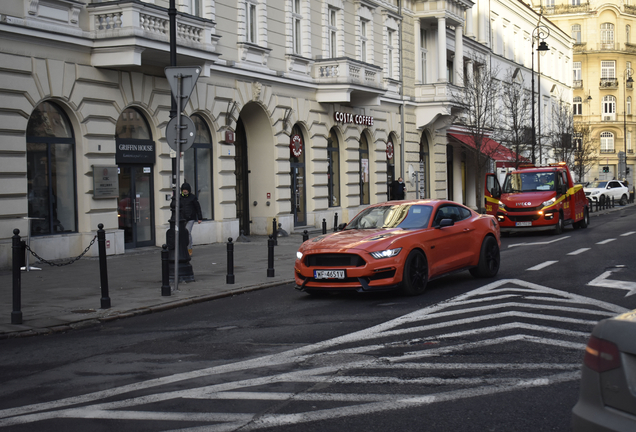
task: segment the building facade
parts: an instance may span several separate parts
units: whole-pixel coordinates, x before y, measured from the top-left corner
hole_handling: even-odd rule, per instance
[[[628,1],[586,2],[557,0],[547,5],[543,3],[543,12],[546,17],[570,34],[574,42],[573,67],[573,100],[574,122],[586,125],[589,129],[590,138],[595,150],[595,158],[584,181],[620,179],[627,181],[631,189],[633,185],[635,162],[633,138],[636,131],[636,120],[633,115],[634,85],[630,80],[636,66],[636,41],[632,33],[636,25],[636,7]],[[625,166],[618,162],[620,154],[625,154]],[[533,7],[540,11],[541,4],[534,1]]]
[[[271,234],[274,217],[288,233],[322,225],[324,219],[331,230],[337,213],[339,222],[346,221],[365,206],[388,199],[388,183],[401,175],[407,182],[407,197],[449,198],[478,209],[475,176],[466,162],[472,156],[470,145],[449,136],[463,133],[451,89],[461,87],[464,76],[476,61],[501,64],[503,69],[519,69],[524,83],[530,83],[530,37],[538,15],[523,3],[460,0],[442,3],[389,0],[176,0],[176,66],[200,68],[200,74],[183,113],[191,119],[196,131],[193,145],[180,156],[180,180],[190,183],[202,206],[204,221],[193,229],[194,244],[221,242],[243,235]],[[170,64],[169,0],[141,1],[22,0],[0,4],[0,170],[4,180],[0,188],[0,267],[10,266],[13,229],[29,235],[32,249],[49,260],[78,256],[94,237],[99,223],[107,232],[107,254],[123,254],[127,249],[166,244],[176,152],[165,137],[173,97],[164,68]],[[546,73],[545,89],[568,89],[572,77],[560,72],[572,57],[568,37],[555,29],[551,40],[554,52],[553,75]]]

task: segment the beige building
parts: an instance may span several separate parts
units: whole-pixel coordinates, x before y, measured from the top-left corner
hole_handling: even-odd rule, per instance
[[[573,75],[573,101],[574,121],[589,125],[592,142],[597,150],[597,161],[591,168],[585,180],[626,179],[631,187],[633,183],[636,159],[633,141],[636,131],[636,119],[633,112],[634,94],[633,83],[628,81],[636,66],[636,40],[632,32],[636,29],[636,6],[622,1],[594,1],[586,2],[557,0],[543,4],[544,15],[570,35],[574,42]],[[621,152],[626,155],[626,169],[621,173],[618,157]],[[538,10],[540,2],[533,2],[533,6]]]
[[[194,144],[180,156],[180,178],[190,183],[202,206],[204,221],[193,229],[194,244],[225,242],[229,236],[271,234],[274,217],[288,233],[318,227],[348,220],[364,206],[388,199],[388,184],[400,175],[407,181],[407,197],[449,198],[477,209],[475,175],[466,163],[473,155],[470,146],[455,137],[463,135],[457,108],[449,93],[462,85],[464,72],[480,67],[475,58],[521,72],[522,82],[530,84],[530,36],[538,15],[517,1],[460,0],[436,3],[417,0],[176,0],[176,66],[200,68],[200,74],[184,112],[194,122]],[[19,0],[0,3],[0,201],[0,268],[10,266],[12,230],[31,235],[31,248],[47,260],[79,256],[94,237],[98,224],[105,225],[108,254],[166,243],[176,153],[166,139],[166,127],[170,119],[171,87],[164,70],[170,63],[169,0],[78,1],[74,0]],[[550,41],[554,54],[554,75],[546,74],[545,88],[569,90],[571,76],[560,72],[571,60],[571,41],[556,28]]]

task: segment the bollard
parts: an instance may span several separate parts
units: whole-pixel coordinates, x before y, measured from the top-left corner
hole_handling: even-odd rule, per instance
[[[274,264],[274,243],[273,236],[270,235],[268,241],[268,262],[267,277],[274,277],[275,275]]]
[[[337,211],[334,215],[334,219],[333,230],[335,233],[338,229],[338,216]]]
[[[101,300],[101,308],[106,309],[111,307],[111,301],[109,297],[108,282],[107,268],[105,231],[103,229],[103,225],[101,222],[98,226],[97,236],[98,238],[99,261],[100,267],[101,291],[102,295]]]
[[[611,204],[611,208],[615,208],[615,197],[612,197]]]
[[[163,296],[171,296],[171,288],[169,282],[169,252],[167,243],[162,245],[161,258],[162,279],[161,294]]]
[[[21,279],[20,256],[22,249],[19,233],[19,229],[13,229],[14,236],[12,238],[12,256],[13,264],[12,262],[13,282],[13,309],[11,315],[11,324],[22,324],[21,299]]]
[[[326,219],[323,218],[322,225],[322,234],[326,234],[327,232],[327,226]]]
[[[278,245],[277,240],[277,225],[276,218],[274,218],[273,221],[273,234],[272,234],[274,242],[274,245]]]
[[[303,237],[302,235],[303,242],[307,241],[309,239],[309,235],[307,230],[304,230],[303,233]]]
[[[235,277],[233,273],[234,264],[233,259],[234,245],[232,242],[232,238],[230,237],[227,244],[227,267],[226,284],[235,284]]]

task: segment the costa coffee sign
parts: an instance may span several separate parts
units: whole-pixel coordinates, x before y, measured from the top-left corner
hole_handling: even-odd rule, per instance
[[[335,121],[338,122],[348,124],[355,124],[360,125],[373,126],[374,122],[374,118],[370,116],[359,115],[348,113],[339,112],[335,112],[334,115]]]

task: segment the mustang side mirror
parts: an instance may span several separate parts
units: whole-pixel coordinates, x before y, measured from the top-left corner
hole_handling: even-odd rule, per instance
[[[438,227],[436,228],[442,228],[452,226],[454,225],[454,221],[452,219],[448,218],[441,220]]]
[[[342,223],[337,226],[337,231],[342,231],[345,227],[348,224],[346,223]]]

